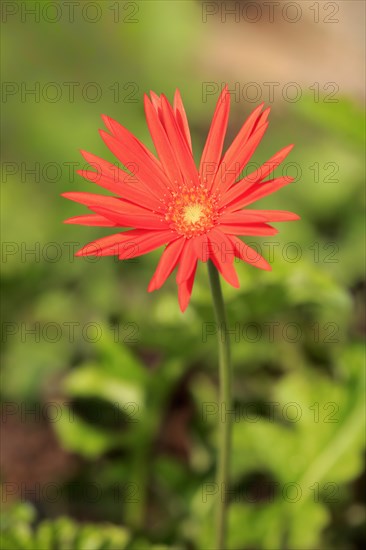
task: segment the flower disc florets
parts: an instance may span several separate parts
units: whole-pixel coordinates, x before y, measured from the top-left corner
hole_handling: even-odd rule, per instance
[[[181,186],[177,192],[172,193],[172,197],[166,208],[165,219],[177,233],[189,238],[203,234],[210,230],[216,224],[219,217],[217,196],[211,195],[207,188],[203,185],[196,186],[192,185]]]

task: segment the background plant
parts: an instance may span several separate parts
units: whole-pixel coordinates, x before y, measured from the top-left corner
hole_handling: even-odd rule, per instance
[[[10,19],[4,27],[4,80],[19,85],[19,91],[7,97],[5,108],[5,144],[2,199],[8,224],[3,233],[3,328],[2,429],[8,443],[2,449],[4,519],[2,523],[5,548],[62,548],[106,548],[203,548],[210,545],[216,426],[216,345],[206,270],[199,269],[191,305],[183,317],[178,310],[173,280],[162,292],[150,296],[145,290],[160,253],[120,264],[111,258],[92,260],[72,258],[72,249],[96,237],[94,228],[62,226],[62,219],[76,214],[78,207],[59,198],[61,191],[76,189],[94,192],[91,185],[74,175],[80,146],[103,157],[107,152],[94,130],[101,111],[121,121],[150,146],[141,103],[143,92],[153,88],[170,96],[179,86],[191,121],[195,155],[199,155],[217,95],[202,102],[202,81],[224,82],[222,69],[199,71],[196,51],[208,49],[202,37],[216,39],[212,27],[203,27],[200,4],[138,3],[137,23],[113,22],[114,12],[103,6],[103,18],[94,25],[77,14],[77,26],[65,20],[54,26],[45,21]],[[363,207],[362,112],[355,97],[337,94],[337,103],[315,102],[313,91],[304,86],[300,102],[274,102],[271,132],[266,136],[255,160],[261,163],[281,146],[295,142],[288,173],[299,173],[298,182],[263,202],[263,207],[293,210],[303,217],[299,224],[283,224],[279,238],[254,240],[274,266],[270,275],[238,263],[240,290],[224,286],[233,343],[234,399],[236,414],[231,480],[230,548],[352,549],[360,547],[364,508],[361,500],[363,431],[362,378]],[[52,89],[22,98],[21,82],[30,87],[55,81],[64,92],[59,101],[52,101]],[[233,135],[253,106],[242,100],[234,105]],[[103,94],[97,102],[85,99],[85,84],[96,81]],[[67,82],[78,82],[73,102],[67,94]],[[49,494],[29,493],[37,484]]]

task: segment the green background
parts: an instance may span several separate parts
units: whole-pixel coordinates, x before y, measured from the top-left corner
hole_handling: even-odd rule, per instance
[[[195,159],[199,160],[221,84],[227,81],[234,94],[226,146],[257,103],[246,96],[248,82],[257,82],[272,110],[270,127],[253,160],[262,162],[288,143],[296,143],[286,169],[297,181],[254,206],[293,211],[302,216],[299,222],[280,224],[277,237],[246,240],[258,244],[274,271],[262,272],[241,262],[236,265],[242,287],[238,290],[222,283],[232,335],[233,389],[236,412],[233,428],[228,549],[356,549],[361,547],[364,508],[361,495],[364,404],[363,355],[364,310],[362,304],[364,259],[363,114],[359,92],[343,88],[340,74],[333,74],[339,90],[330,98],[322,80],[318,98],[315,92],[317,51],[311,48],[314,24],[297,22],[301,49],[309,53],[297,79],[289,70],[294,26],[283,20],[267,25],[275,45],[288,38],[288,53],[275,59],[268,46],[268,64],[254,75],[239,56],[246,39],[254,65],[266,26],[261,21],[249,27],[255,42],[247,41],[247,21],[223,20],[219,4],[209,3],[217,14],[204,20],[202,2],[139,2],[91,2],[75,6],[74,21],[63,2],[58,9],[43,2],[32,2],[40,18],[27,14],[21,2],[3,2],[3,162],[2,185],[3,230],[2,371],[3,438],[2,461],[3,548],[189,548],[212,548],[216,430],[217,370],[216,341],[205,265],[199,265],[190,307],[181,315],[173,276],[157,293],[149,294],[146,289],[162,250],[123,263],[111,258],[73,258],[72,250],[111,231],[107,229],[63,225],[64,218],[84,213],[83,207],[59,197],[65,191],[103,192],[73,172],[85,166],[80,148],[115,162],[98,135],[102,112],[116,119],[152,148],[143,112],[143,94],[152,90],[172,98],[176,88],[180,89],[191,126]],[[265,85],[277,64],[280,75],[286,75],[270,103]],[[282,88],[294,80],[301,90],[298,102],[284,99]],[[218,57],[224,31],[233,37]],[[339,28],[345,25],[346,7],[341,3]]]

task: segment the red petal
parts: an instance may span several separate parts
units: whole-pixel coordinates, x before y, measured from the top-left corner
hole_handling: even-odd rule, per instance
[[[288,155],[294,146],[292,144],[282,149],[274,155],[259,168],[254,172],[245,177],[246,180],[251,180],[253,183],[261,181],[273,172],[283,161]]]
[[[165,173],[168,177],[173,188],[177,188],[179,184],[183,183],[180,171],[178,167],[174,152],[163,127],[156,112],[147,95],[145,95],[144,100],[147,123],[158,155]]]
[[[248,235],[261,236],[274,235],[278,233],[278,229],[274,228],[267,224],[263,223],[258,223],[256,224],[220,224],[220,229],[223,233],[233,235]]]
[[[176,120],[181,132],[184,137],[189,148],[192,152],[192,146],[190,133],[189,126],[186,114],[180,93],[181,92],[177,89],[175,93],[173,107]]]
[[[283,162],[294,146],[293,145],[289,145],[279,151],[274,155],[255,171],[247,175],[244,179],[253,183],[257,183],[265,179],[270,174]]]
[[[161,98],[154,92],[150,90],[151,101],[160,118],[161,110]]]
[[[260,269],[268,270],[272,270],[272,267],[268,263],[260,254],[235,236],[231,236],[227,238],[229,238],[232,243],[234,247],[235,256],[252,265]]]
[[[145,232],[140,236],[130,239],[129,244],[133,245],[131,252],[131,247],[123,252],[119,254],[119,258],[122,259],[137,257],[152,251],[153,250],[174,240],[177,239],[177,234],[169,230],[164,231],[153,231]]]
[[[116,139],[121,142],[122,146],[126,146],[137,155],[142,155],[146,162],[152,163],[159,174],[161,175],[162,169],[161,164],[159,161],[144,144],[133,135],[129,130],[113,119],[105,115],[102,115],[102,118],[107,127]]]
[[[188,305],[190,300],[196,271],[197,263],[196,263],[192,272],[190,278],[178,285],[178,298],[181,311],[184,312]]]
[[[87,206],[92,209],[95,207],[105,208],[117,212],[136,214],[139,215],[148,214],[152,215],[151,211],[138,205],[127,202],[120,198],[84,192],[67,192],[60,195],[66,198]],[[152,214],[155,216],[158,218],[158,214]]]
[[[230,96],[227,85],[225,86],[218,100],[213,118],[201,159],[199,171],[201,176],[201,181],[206,181],[209,188],[214,179],[220,163],[223,145],[226,133],[230,108]]]
[[[208,239],[206,234],[199,235],[201,236],[196,237],[192,240],[196,255],[199,260],[203,262],[207,262],[209,258],[209,250]]]
[[[116,184],[123,183],[126,176],[126,173],[115,165],[110,163],[99,157],[93,154],[83,150],[80,151],[80,152],[89,165],[93,168],[97,170],[97,172],[104,175],[113,180]]]
[[[118,195],[129,202],[139,205],[150,210],[160,208],[161,204],[157,198],[151,194],[149,195],[144,191],[137,187],[127,183],[123,184],[117,183],[107,176],[87,170],[78,170],[77,173],[86,179]],[[122,172],[128,180],[131,177],[128,173]]]
[[[242,147],[235,160],[229,165],[223,160],[219,171],[215,180],[214,189],[220,189],[221,193],[222,193],[232,185],[239,176],[243,169],[254,153],[268,126],[268,122],[260,126],[250,137],[246,143]]]
[[[118,198],[82,192],[68,192],[61,195],[64,197],[85,205],[98,214],[100,214],[122,227],[137,227],[148,229],[163,229],[168,228],[167,222],[156,214],[146,209]]]
[[[118,247],[132,239],[136,239],[138,236],[147,234],[147,232],[143,230],[132,230],[107,236],[96,240],[89,243],[80,249],[75,255],[78,256],[86,256],[90,255],[95,256],[103,256],[105,251],[109,251],[111,248],[115,249],[115,252],[108,252],[108,254],[118,254]]]
[[[291,177],[280,177],[259,184],[248,190],[248,193],[240,199],[240,206],[243,207],[256,201],[278,190],[282,187],[292,182],[295,179]]]
[[[254,223],[266,221],[266,216],[262,215],[260,210],[255,211],[241,210],[234,212],[224,212],[220,218],[220,224],[241,224]]]
[[[124,166],[134,173],[134,177],[138,180],[144,189],[157,196],[159,196],[166,191],[169,183],[162,170],[146,155],[134,145],[120,141],[102,130],[100,130],[100,135],[107,146],[117,158],[121,161]]]
[[[70,224],[76,224],[88,226],[114,226],[118,225],[103,216],[99,215],[84,215],[82,216],[77,216],[66,219],[63,223]]]
[[[237,211],[229,215],[235,216],[243,213],[243,221],[245,212],[248,217],[259,215],[265,221],[273,222],[292,221],[298,220],[301,218],[296,214],[288,211],[272,210],[252,210],[247,209],[243,210]]]
[[[163,230],[169,227],[166,221],[161,219],[154,214],[137,214],[126,212],[119,212],[101,207],[92,207],[93,211],[107,218],[116,224],[121,227],[129,227],[156,230]]]
[[[262,183],[254,183],[246,178],[240,181],[225,194],[222,201],[227,207],[229,211],[234,211],[244,207],[245,206],[266,195],[274,192],[293,181],[293,178],[287,176],[272,179]],[[251,198],[254,196],[259,198]]]
[[[66,192],[61,194],[61,196],[78,203],[83,204],[89,207],[98,206],[103,207],[109,206],[111,207],[116,205],[120,202],[120,198],[84,192]]]
[[[192,239],[188,240],[187,239],[179,261],[179,268],[177,274],[176,281],[179,285],[184,281],[189,279],[195,266],[197,262],[197,256],[194,247]]]
[[[168,244],[161,257],[155,272],[152,278],[148,287],[149,292],[156,290],[162,286],[166,280],[170,275],[176,266],[180,256],[183,247],[185,243],[185,238],[180,238]]]
[[[261,126],[267,121],[271,109],[272,108],[268,107],[260,115],[257,119],[252,129],[250,136]]]
[[[86,170],[82,169],[75,172],[90,182],[95,183],[111,192],[115,194],[122,195],[123,191],[124,184],[120,181],[116,182],[115,180],[110,177],[103,175],[99,172],[95,172],[90,170]],[[122,172],[126,178],[131,177],[126,172]]]
[[[198,184],[198,174],[194,162],[192,154],[186,143],[176,122],[172,108],[164,95],[162,95],[162,112],[163,120],[167,136],[174,152],[177,163],[186,182],[190,181]]]
[[[231,242],[221,231],[214,229],[207,234],[211,247],[210,259],[211,259],[226,281],[234,287],[239,288],[240,285],[237,274],[233,265],[234,255],[234,250]]]
[[[222,160],[222,164],[225,170],[231,167],[237,163],[240,155],[252,132],[256,122],[259,118],[260,114],[264,104],[263,103],[254,110],[243,125],[241,129],[226,152]],[[215,179],[215,186],[218,187],[219,180],[222,179],[221,169],[217,175]]]

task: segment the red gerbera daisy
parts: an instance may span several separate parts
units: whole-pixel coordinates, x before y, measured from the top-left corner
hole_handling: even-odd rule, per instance
[[[105,143],[123,165],[134,174],[128,176],[125,171],[92,154],[82,151],[83,158],[97,171],[83,170],[77,171],[83,177],[102,186],[118,196],[108,196],[79,192],[63,193],[64,197],[85,205],[95,214],[69,218],[65,223],[126,228],[133,228],[93,241],[77,252],[76,256],[93,255],[118,255],[121,260],[142,255],[167,244],[149,286],[148,291],[159,289],[178,265],[177,278],[179,302],[183,312],[190,300],[198,260],[204,262],[211,260],[228,283],[239,288],[239,281],[233,264],[235,256],[265,271],[272,269],[266,260],[237,237],[248,235],[274,235],[278,231],[267,223],[300,219],[296,214],[284,211],[250,210],[243,208],[293,181],[292,177],[279,177],[263,181],[285,158],[293,146],[284,147],[259,169],[237,182],[239,176],[250,159],[267,129],[269,108],[262,112],[263,103],[253,111],[224,155],[222,151],[229,115],[230,95],[226,86],[218,101],[198,171],[193,160],[190,132],[180,93],[176,90],[173,108],[164,95],[158,96],[151,91],[151,100],[145,95],[145,108],[147,123],[158,155],[158,159],[129,131],[111,118],[102,116],[109,133],[101,130],[100,134]]]

